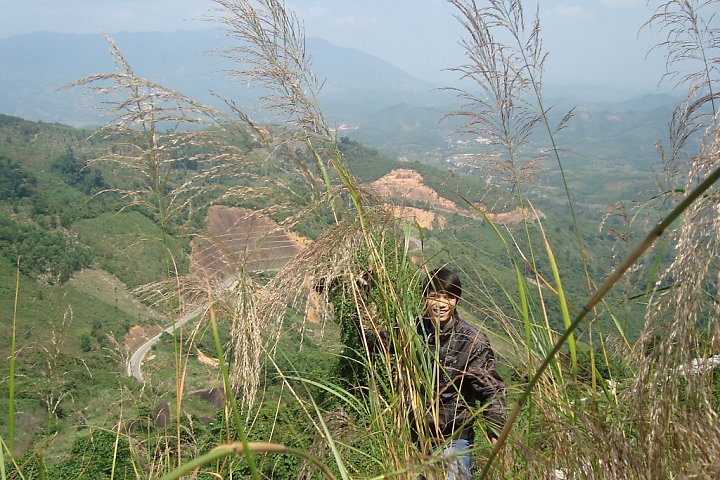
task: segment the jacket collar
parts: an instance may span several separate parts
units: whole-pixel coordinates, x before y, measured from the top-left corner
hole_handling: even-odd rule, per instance
[[[439,334],[442,337],[449,335],[455,330],[455,328],[459,321],[459,317],[456,309],[452,318],[444,325],[440,327]],[[421,332],[426,336],[434,336],[435,330],[435,323],[428,319],[423,317],[421,320],[420,325]]]

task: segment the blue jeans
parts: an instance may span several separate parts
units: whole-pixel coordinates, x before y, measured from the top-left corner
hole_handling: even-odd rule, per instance
[[[443,461],[444,468],[447,475],[447,480],[472,480],[473,476],[472,469],[472,455],[469,451],[473,446],[471,441],[464,439],[451,440],[450,442],[441,452],[441,457],[452,457]]]

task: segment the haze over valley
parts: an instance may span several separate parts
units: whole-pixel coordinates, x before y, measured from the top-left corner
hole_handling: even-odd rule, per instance
[[[464,168],[463,156],[478,152],[476,139],[454,134],[459,121],[446,115],[462,106],[460,100],[444,85],[417,78],[374,56],[354,49],[338,47],[322,39],[309,38],[307,48],[320,89],[319,102],[330,125],[337,133],[374,148],[396,160],[421,162],[449,169]],[[43,32],[0,39],[0,62],[7,67],[0,74],[0,112],[30,120],[84,127],[99,126],[104,120],[86,90],[64,87],[86,75],[116,71],[106,38],[98,34],[62,34]],[[638,95],[619,88],[590,85],[554,86],[545,84],[547,102],[556,121],[570,109],[574,109],[574,119],[560,135],[571,163],[600,165],[608,169],[628,164],[645,172],[655,160],[654,142],[667,138],[667,119],[680,97],[650,93]],[[277,122],[283,119],[270,116],[258,107],[261,91],[228,74],[243,68],[220,55],[219,50],[226,40],[219,30],[204,29],[169,32],[118,33],[112,38],[136,73],[201,102],[224,108],[223,99],[230,99],[260,122]],[[577,190],[580,198],[601,186],[585,185]]]
[[[438,363],[441,344],[459,333],[457,320],[441,323],[431,312],[443,297],[479,335],[457,357],[472,361],[499,382],[498,425],[485,422],[484,405],[469,405],[462,433],[473,437],[474,478],[714,478],[720,456],[720,326],[718,319],[720,236],[718,78],[720,1],[663,2],[657,11],[643,0],[504,0],[480,2],[469,0],[207,0],[0,2],[0,357],[0,480],[164,480],[225,478],[296,479],[444,478],[438,415],[448,413],[428,397],[441,379],[462,393],[467,372]],[[434,292],[423,286],[441,265],[457,272],[462,284]]]

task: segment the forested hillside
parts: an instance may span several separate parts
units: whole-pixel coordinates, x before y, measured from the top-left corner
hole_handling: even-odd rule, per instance
[[[187,275],[191,238],[204,230],[203,214],[198,214],[162,225],[156,213],[141,205],[129,205],[123,192],[131,174],[126,168],[87,161],[122,147],[111,138],[101,140],[96,132],[27,121],[2,115],[1,140],[3,201],[2,238],[2,311],[13,312],[19,352],[16,363],[15,397],[17,421],[29,427],[16,431],[16,452],[31,452],[54,433],[58,436],[43,455],[66,457],[75,437],[85,438],[86,432],[73,428],[85,423],[97,427],[111,428],[121,414],[132,425],[142,418],[154,426],[151,413],[172,399],[172,362],[171,338],[164,339],[145,367],[155,386],[152,395],[141,394],[141,385],[124,375],[129,346],[138,346],[134,337],[170,323],[169,303],[153,304],[156,312],[128,300],[130,289],[163,283],[168,277],[166,250],[174,253],[173,275]],[[418,211],[439,216],[437,221],[412,232],[414,255],[428,256],[436,264],[451,262],[468,273],[483,263],[490,269],[479,277],[491,276],[495,282],[467,285],[470,298],[489,294],[506,308],[511,308],[501,287],[515,281],[502,244],[483,216],[514,209],[506,192],[461,174],[451,176],[429,165],[398,163],[343,136],[337,146],[362,187],[382,203],[416,209],[414,214],[394,212],[412,223],[419,221]],[[310,324],[293,314],[288,321],[292,331],[306,332],[300,336],[283,335],[283,364],[321,381],[334,372],[312,365],[329,364],[321,352],[338,348],[336,327],[331,323]],[[370,185],[395,171],[416,171],[418,176],[410,189],[427,188],[420,196],[409,196],[403,190],[375,193]],[[195,360],[187,363],[189,392],[202,392],[223,387],[215,375],[202,374],[203,363]],[[310,239],[321,237],[331,222],[327,213],[307,215],[291,229]],[[540,213],[557,245],[572,242],[567,224],[548,209]],[[198,354],[213,356],[214,347],[205,326],[192,341],[192,359]],[[189,414],[214,418],[212,403],[195,399],[190,393],[183,409]],[[172,173],[173,186],[192,178],[199,167],[187,159],[182,169]],[[580,271],[580,260],[571,248],[557,251],[566,269]],[[225,204],[244,205],[265,213],[267,207],[253,198]],[[511,350],[499,345],[499,352],[510,364],[518,362]],[[599,249],[609,250],[608,240],[594,234]],[[82,460],[74,457],[62,461],[54,472],[69,468],[66,464]],[[146,296],[147,287],[135,292],[148,303],[159,298]],[[523,215],[505,227],[519,232]],[[269,210],[270,216],[281,222],[288,213]],[[202,421],[194,430],[196,436],[208,435]],[[121,410],[107,410],[107,402],[122,404]],[[10,338],[10,323],[5,323],[3,337]],[[258,273],[257,281],[268,282],[267,273]],[[552,317],[560,329],[560,315],[556,310]],[[215,236],[208,241],[220,245],[225,244]],[[226,178],[219,181],[226,186],[236,181]],[[227,341],[229,333],[227,325],[221,334]],[[568,294],[580,300],[580,291]],[[527,226],[534,230],[534,219]],[[99,276],[90,271],[106,272]]]
[[[539,25],[525,18],[520,2],[492,2],[484,8],[463,0],[452,0],[467,37],[468,64],[457,68],[484,93],[456,91],[466,105],[450,114],[455,135],[439,145],[408,130],[396,137],[398,149],[374,150],[331,127],[316,100],[321,82],[311,75],[299,22],[280,1],[216,1],[225,14],[215,19],[241,46],[226,52],[239,66],[232,74],[265,89],[259,103],[276,123],[258,123],[229,98],[217,110],[136,74],[120,49],[110,46],[117,70],[79,78],[73,88],[86,89],[110,121],[102,128],[87,130],[0,115],[0,295],[3,371],[0,392],[0,477],[17,479],[266,478],[412,478],[444,474],[431,427],[439,415],[425,400],[449,371],[429,351],[420,327],[429,293],[420,291],[432,268],[448,265],[462,277],[463,295],[455,300],[461,317],[487,335],[495,354],[491,359],[508,390],[504,418],[490,443],[482,405],[469,406],[476,478],[715,478],[720,471],[718,343],[718,128],[715,59],[680,82],[690,93],[670,114],[664,98],[652,109],[627,104],[622,112],[553,111],[543,101],[541,78],[544,60]],[[688,18],[672,14],[683,2],[667,2],[651,19],[661,28],[718,37],[700,4]],[[130,376],[132,353],[154,337],[139,365],[143,382]],[[670,132],[655,145],[660,115],[671,115]],[[395,131],[402,122],[389,115],[377,124]]]

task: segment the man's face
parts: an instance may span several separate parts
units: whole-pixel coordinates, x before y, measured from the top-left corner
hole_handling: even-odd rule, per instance
[[[425,318],[435,321],[435,323],[441,326],[444,325],[453,318],[453,314],[458,300],[457,298],[444,292],[431,292],[426,296],[425,311]]]

